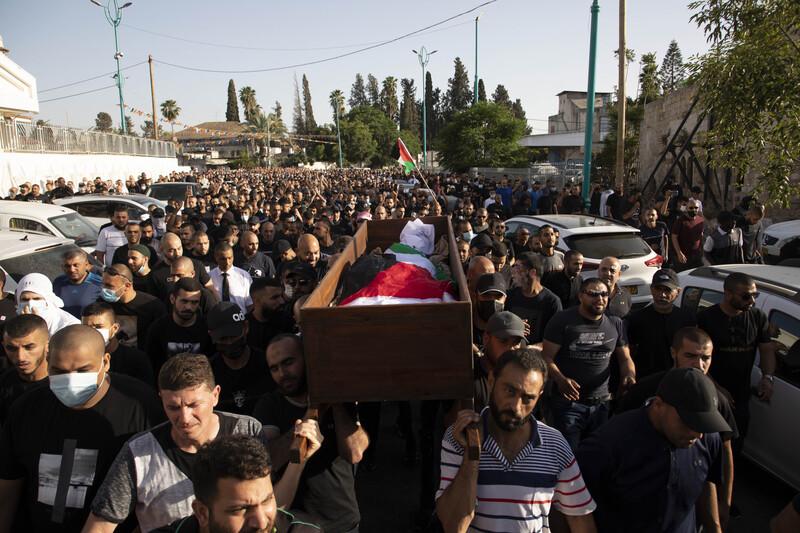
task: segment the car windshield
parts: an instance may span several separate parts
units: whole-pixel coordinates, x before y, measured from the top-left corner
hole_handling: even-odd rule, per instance
[[[599,259],[608,256],[613,256],[622,259],[626,258],[641,257],[650,254],[652,250],[639,235],[631,233],[623,233],[619,234],[597,234],[568,236],[564,239],[571,250],[575,249],[579,251],[586,257]]]
[[[178,184],[166,183],[164,184],[153,184],[147,192],[147,196],[166,201],[170,198],[174,198],[180,200],[184,199],[187,188],[189,186],[192,190],[192,194],[196,194],[197,190],[197,184]]]
[[[90,222],[79,213],[75,212],[49,218],[49,220],[65,237],[74,240],[78,246],[93,246],[97,244],[98,234],[98,229]]]
[[[65,244],[38,250],[31,250],[28,254],[17,256],[12,258],[0,259],[0,267],[17,282],[24,276],[29,273],[36,272],[43,274],[51,280],[64,273],[61,266],[62,262],[62,254],[68,250],[76,248],[74,244]],[[99,267],[99,263],[90,254],[89,257],[90,264]],[[4,289],[8,291],[12,290],[12,286],[8,285]]]

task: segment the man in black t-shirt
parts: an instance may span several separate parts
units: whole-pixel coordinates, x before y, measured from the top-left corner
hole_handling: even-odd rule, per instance
[[[545,329],[550,319],[558,312],[562,310],[561,302],[555,294],[541,285],[541,275],[543,268],[543,264],[540,258],[532,252],[525,252],[518,257],[512,271],[515,286],[508,291],[504,306],[505,310],[510,311],[527,322],[529,329],[526,339],[528,346],[540,349]]]
[[[245,231],[241,236],[239,240],[240,249],[236,251],[234,258],[234,266],[240,268],[248,273],[252,279],[265,278],[271,278],[275,276],[275,266],[271,258],[259,250],[259,240],[256,234],[250,231]]]
[[[102,290],[101,298],[112,306],[120,327],[117,336],[121,343],[141,350],[145,348],[147,331],[151,323],[166,315],[166,309],[163,303],[149,294],[138,292],[133,289],[132,274],[126,265],[116,264],[105,269],[102,278]]]
[[[248,323],[244,314],[235,302],[221,302],[212,309],[208,316],[208,327],[214,347],[214,354],[211,363],[215,378],[221,388],[220,409],[228,412],[247,415],[252,415],[255,406],[261,396],[275,389],[275,384],[269,372],[264,351],[247,344]]]
[[[697,317],[698,326],[708,333],[714,344],[713,358],[709,374],[714,380],[731,393],[734,401],[734,412],[740,436],[734,443],[734,449],[740,451],[748,430],[750,417],[749,402],[751,394],[750,377],[757,348],[760,354],[760,366],[762,377],[757,386],[758,400],[768,402],[772,394],[773,386],[772,382],[776,364],[774,349],[769,332],[769,322],[764,312],[754,306],[758,293],[754,280],[742,273],[732,273],[724,281],[724,301],[700,312]]]
[[[247,344],[260,350],[265,350],[271,339],[281,333],[288,332],[289,325],[284,318],[286,302],[283,296],[283,289],[280,278],[261,278],[253,281],[249,291],[253,304],[253,309],[246,314],[248,325]]]
[[[155,296],[162,301],[166,301],[171,291],[170,282],[174,281],[170,273],[170,266],[177,258],[183,256],[183,250],[180,237],[172,233],[166,233],[161,240],[161,249],[163,260],[153,267],[151,273],[147,292]],[[190,258],[194,265],[194,270],[201,285],[218,297],[219,297],[208,273],[202,263],[196,259]]]
[[[544,275],[542,279],[542,285],[554,293],[560,299],[562,306],[562,310],[578,304],[578,296],[582,279],[580,275],[584,261],[584,257],[582,253],[573,249],[567,251],[564,255],[563,262],[564,266],[562,270],[552,271]]]
[[[172,309],[171,313],[163,319],[153,323],[148,330],[146,347],[145,351],[148,355],[153,368],[157,375],[165,361],[180,353],[201,353],[211,357],[213,350],[213,345],[208,332],[208,326],[205,316],[199,311],[201,288],[200,283],[189,277],[179,279],[174,285],[170,297]]]
[[[320,417],[320,426],[324,438],[321,450],[309,460],[303,473],[293,505],[317,518],[325,533],[344,533],[355,529],[361,520],[354,488],[354,472],[353,465],[359,462],[369,442],[366,432],[357,424],[356,406],[352,404],[332,404]],[[267,359],[270,371],[279,388],[263,397],[258,403],[254,415],[264,426],[264,433],[268,440],[274,471],[280,473],[288,461],[288,452],[293,441],[295,420],[307,418],[308,398],[305,364],[301,339],[291,334],[282,334],[272,340],[267,350]]]
[[[641,237],[651,248],[651,249],[662,257],[664,264],[668,264],[669,258],[668,254],[670,234],[668,226],[663,222],[658,220],[658,214],[656,208],[649,208],[644,210],[642,221],[638,228],[641,232]]]
[[[579,442],[607,420],[613,395],[609,392],[610,362],[612,355],[619,361],[622,390],[627,389],[635,383],[635,369],[627,348],[627,341],[621,319],[605,313],[609,291],[607,284],[598,278],[590,278],[582,282],[579,298],[579,305],[557,313],[549,322],[544,334],[543,355],[554,384],[552,400],[553,426],[561,432],[573,450],[577,450]]]
[[[152,388],[155,384],[155,376],[147,354],[135,348],[118,343],[117,337],[120,327],[116,320],[114,310],[108,302],[95,302],[82,309],[81,323],[99,331],[103,337],[106,345],[106,350],[111,356],[110,372],[122,374],[138,379]]]
[[[189,257],[179,257],[173,261],[169,268],[169,271],[172,279],[166,283],[171,295],[176,283],[180,280],[185,278],[197,281],[198,277],[195,270],[195,264]],[[211,293],[206,287],[200,286],[200,298],[198,312],[206,316],[210,311],[219,301],[215,293]],[[169,296],[165,303],[171,312],[172,306]]]
[[[46,355],[49,339],[47,324],[41,317],[31,314],[23,314],[13,318],[6,323],[2,336],[3,347],[12,367],[0,374],[0,432],[5,423],[8,413],[13,402],[23,394],[33,388],[48,383]]]
[[[18,502],[30,524],[29,531],[69,533],[81,531],[89,511],[89,505],[119,450],[129,438],[161,421],[163,417],[154,392],[139,381],[127,376],[109,374],[110,356],[105,352],[103,337],[95,330],[85,325],[71,325],[55,333],[50,341],[48,356],[49,387],[38,387],[18,399],[12,407],[0,439],[0,529],[7,531],[15,518]]]

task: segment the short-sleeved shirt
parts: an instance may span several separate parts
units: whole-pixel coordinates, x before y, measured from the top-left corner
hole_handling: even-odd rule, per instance
[[[706,480],[719,485],[723,480],[721,439],[718,433],[705,434],[688,449],[677,448],[653,427],[647,416],[646,407],[615,416],[583,440],[576,454],[586,485],[597,505],[594,516],[599,533],[692,533],[696,532],[695,505]]]
[[[221,410],[242,415],[252,416],[257,403],[263,395],[276,389],[276,385],[271,375],[264,350],[250,346],[250,351],[247,363],[241,369],[232,369],[226,364],[222,354],[217,354],[210,360],[216,383],[221,387],[218,406]]]
[[[714,380],[731,393],[735,402],[748,402],[750,394],[750,376],[758,344],[770,342],[769,322],[764,312],[759,309],[752,307],[733,318],[722,311],[718,303],[698,313],[697,318],[698,326],[709,334],[713,343],[713,355],[709,373]]]
[[[544,339],[561,347],[553,360],[563,375],[578,382],[582,398],[608,395],[608,383],[610,375],[610,359],[616,348],[627,346],[627,340],[622,322],[619,317],[603,314],[599,320],[591,320],[582,316],[577,306],[557,313],[550,321],[545,331]]]
[[[579,301],[578,297],[582,280],[581,275],[576,275],[574,278],[570,279],[563,270],[557,270],[546,274],[542,279],[542,285],[546,287],[560,299],[563,309],[577,305]]]
[[[682,328],[696,325],[696,319],[690,312],[676,306],[668,313],[664,314],[655,310],[651,304],[631,315],[627,325],[627,335],[629,344],[636,347],[634,361],[637,379],[668,369],[674,365],[670,350],[676,332]]]
[[[167,360],[181,353],[201,353],[211,358],[215,350],[210,336],[206,317],[200,314],[196,315],[194,324],[190,326],[183,326],[176,324],[172,312],[163,319],[153,323],[148,330],[145,351],[149,357],[150,363],[156,374]]]
[[[127,239],[123,230],[118,229],[112,224],[102,228],[98,235],[98,240],[95,249],[99,252],[104,252],[104,258],[105,266],[111,266],[114,253],[118,247],[127,245]]]
[[[48,387],[38,387],[19,398],[12,407],[0,438],[0,479],[11,480],[25,478],[25,485],[21,508],[26,509],[34,531],[41,532],[80,532],[88,516],[90,503],[120,449],[130,437],[164,420],[163,410],[154,391],[137,380],[119,374],[110,376],[110,385],[104,397],[94,406],[81,410],[71,409],[60,402]],[[64,483],[61,476],[70,471],[69,483]]]
[[[654,227],[650,227],[645,224],[639,225],[638,229],[640,230],[642,239],[657,253],[664,256],[665,252],[664,245],[670,234],[668,227],[664,222],[657,220]]]
[[[605,311],[606,315],[612,315],[624,319],[629,315],[632,308],[632,303],[630,293],[626,288],[622,287],[617,284],[610,296]]]
[[[696,254],[701,251],[704,222],[702,217],[696,216],[692,219],[686,216],[681,216],[675,222],[672,228],[672,234],[677,236],[678,243],[683,254],[688,256]]]
[[[48,377],[33,382],[24,380],[20,377],[16,369],[12,367],[0,373],[0,428],[5,425],[6,419],[14,401],[30,390],[40,386],[49,386],[49,381]]]
[[[475,515],[467,531],[474,533],[492,531],[538,532],[549,529],[548,517],[551,507],[567,515],[585,515],[591,513],[596,506],[584,483],[581,473],[572,452],[562,435],[558,431],[538,422],[531,415],[528,422],[531,426],[529,441],[510,465],[486,427],[490,409],[486,407],[481,414],[484,425],[484,434],[480,456]],[[440,498],[453,481],[463,461],[464,450],[452,437],[453,426],[447,430],[442,443],[441,462],[441,481],[436,497]]]
[[[70,282],[66,275],[60,275],[53,280],[53,293],[64,301],[63,311],[64,310],[80,320],[82,309],[91,303],[95,302],[100,298],[102,290],[102,278],[93,272],[89,272],[81,283],[74,284]]]
[[[520,287],[515,287],[508,291],[505,303],[505,310],[510,311],[523,320],[527,320],[530,328],[530,333],[526,338],[527,344],[534,344],[542,342],[545,328],[550,319],[558,312],[562,310],[561,300],[548,289],[544,287],[534,297],[526,297]]]
[[[234,265],[248,273],[252,279],[265,278],[273,278],[276,272],[274,263],[270,257],[262,252],[258,251],[250,258],[245,257],[243,253],[239,253],[234,256]]]
[[[539,252],[535,252],[543,262],[543,274],[555,271],[562,270],[563,268],[564,253],[555,249],[553,255],[545,255]]]

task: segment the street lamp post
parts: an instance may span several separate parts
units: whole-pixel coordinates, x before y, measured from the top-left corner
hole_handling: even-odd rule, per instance
[[[474,98],[474,104],[477,104],[478,100],[478,87],[479,83],[478,78],[478,23],[483,15],[482,11],[475,19],[475,65]]]
[[[98,0],[89,0],[94,4],[103,8],[107,19],[114,29],[115,47],[115,52],[114,57],[116,61],[117,71],[115,78],[118,89],[121,120],[121,132],[126,134],[126,127],[124,109],[124,104],[122,87],[124,83],[120,71],[120,59],[124,54],[119,50],[117,28],[121,22],[122,16],[121,10],[130,6],[133,2],[127,2],[121,6],[119,6],[118,0],[109,0],[107,5],[103,6]],[[157,128],[156,121],[156,117],[153,117],[154,128]]]
[[[584,159],[583,168],[583,182],[582,195],[587,209],[589,208],[590,202],[589,194],[590,190],[590,179],[594,121],[595,87],[595,74],[597,39],[597,32],[599,5],[598,0],[593,0],[591,11],[591,27],[588,78],[585,132]],[[624,54],[624,49],[619,53]]]
[[[341,138],[339,120],[339,113],[341,105],[341,101],[337,98],[335,103],[336,107],[336,112],[337,134],[338,142],[337,149],[339,156],[339,168],[341,169],[343,165],[342,160]]]
[[[426,113],[426,94],[425,89],[426,77],[425,68],[429,61],[431,55],[436,53],[437,49],[429,53],[423,45],[418,52],[417,50],[412,50],[418,57],[419,62],[422,68],[422,90],[423,112],[423,168],[427,170],[427,133],[426,128],[427,124]]]

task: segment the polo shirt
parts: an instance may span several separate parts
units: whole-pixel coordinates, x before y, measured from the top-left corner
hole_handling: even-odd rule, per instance
[[[75,284],[71,283],[64,273],[53,280],[53,293],[63,300],[64,304],[62,309],[80,320],[82,309],[91,303],[95,302],[100,298],[102,290],[101,277],[93,272],[89,272],[85,279],[81,283]]]
[[[235,266],[231,266],[231,268],[227,271],[228,275],[229,295],[230,301],[235,302],[241,309],[243,313],[247,313],[247,307],[253,303],[249,294],[249,290],[252,283],[252,278],[247,272]],[[217,291],[218,295],[222,298],[222,282],[223,278],[221,270],[218,267],[211,270],[209,274],[213,284]]]
[[[692,533],[696,532],[695,515],[695,504],[706,480],[719,485],[722,481],[722,443],[718,433],[705,434],[688,449],[677,448],[654,428],[647,417],[647,408],[641,408],[615,416],[583,440],[576,454],[586,485],[597,505],[594,516],[599,533],[663,533]]]
[[[578,465],[566,441],[558,431],[538,422],[531,416],[528,423],[532,424],[531,439],[518,455],[512,465],[508,463],[499,446],[489,433],[487,423],[490,408],[486,407],[481,413],[484,426],[484,438],[482,443],[477,486],[477,500],[474,517],[467,532],[507,531],[524,532],[538,532],[549,529],[549,514],[551,506],[567,515],[585,515],[595,510],[596,506],[584,482]],[[441,482],[436,496],[437,500],[453,481],[463,460],[463,450],[452,436],[453,425],[445,433],[442,445],[441,464]]]

